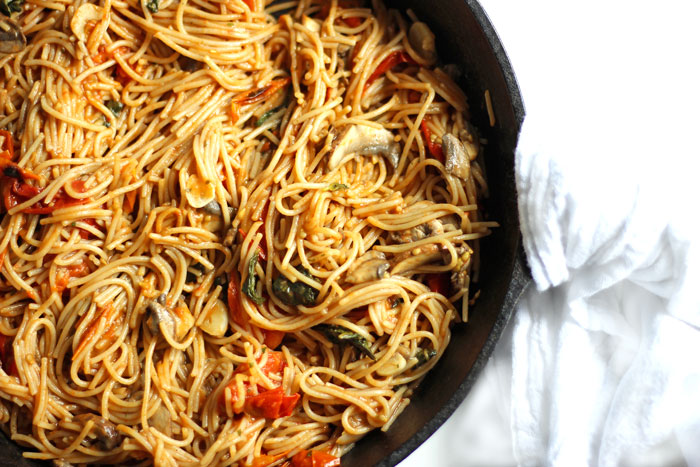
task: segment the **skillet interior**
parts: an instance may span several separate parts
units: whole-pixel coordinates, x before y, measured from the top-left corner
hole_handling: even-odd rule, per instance
[[[502,224],[491,236],[482,241],[481,281],[476,286],[484,291],[471,311],[469,324],[453,326],[452,340],[443,357],[418,388],[408,407],[387,433],[375,431],[364,438],[342,460],[344,466],[393,466],[413,451],[443,423],[465,397],[491,353],[514,308],[516,302],[528,280],[521,249],[514,178],[514,151],[524,111],[518,87],[506,55],[488,19],[476,0],[444,0],[432,2],[417,0],[387,1],[392,8],[412,8],[420,19],[428,23],[437,36],[438,50],[444,63],[458,63],[466,76],[461,84],[469,99],[472,121],[489,141],[486,150],[486,168],[491,196],[486,203],[489,218]],[[0,466],[24,467],[46,465],[23,458],[19,447],[0,433]],[[489,127],[483,92],[489,89],[496,119],[496,126]]]

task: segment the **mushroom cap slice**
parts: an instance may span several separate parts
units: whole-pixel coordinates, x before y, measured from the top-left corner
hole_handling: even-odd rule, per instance
[[[25,49],[27,42],[25,37],[19,25],[11,19],[0,15],[0,53],[10,54],[19,52]]]
[[[188,204],[192,207],[197,209],[202,208],[215,200],[215,186],[211,181],[203,179],[203,178],[196,174],[189,174],[188,168],[182,168],[179,174],[179,178],[181,187],[184,187],[184,191]]]
[[[436,63],[437,57],[435,42],[435,36],[428,26],[422,22],[415,22],[410,26],[408,36],[409,42],[415,51],[430,64]]]
[[[390,131],[383,128],[379,129],[365,125],[348,125],[343,131],[335,140],[328,163],[328,167],[331,171],[340,166],[347,155],[352,154],[379,154],[387,158],[394,169],[398,166],[400,150],[399,144],[394,139],[394,134]]]
[[[86,30],[87,23],[90,21],[98,21],[102,19],[104,11],[101,7],[91,3],[84,3],[76,11],[71,20],[70,27],[72,31],[79,40],[84,42],[87,41],[88,34]]]
[[[445,167],[448,174],[453,175],[463,180],[467,179],[469,175],[470,161],[469,157],[465,148],[461,141],[455,136],[447,132],[442,138],[443,150],[445,154]]]

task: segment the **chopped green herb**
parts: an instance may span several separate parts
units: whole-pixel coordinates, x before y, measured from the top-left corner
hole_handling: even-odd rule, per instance
[[[73,227],[76,227],[77,225],[77,221],[76,223],[75,221],[71,223],[72,228]]]
[[[113,100],[108,100],[105,104],[108,109],[112,112],[115,117],[118,117],[123,109],[124,105],[123,103]]]
[[[157,13],[159,10],[159,0],[148,0],[146,4],[147,9],[152,13]]]
[[[415,356],[418,360],[416,364],[415,364],[413,368],[416,369],[424,365],[433,357],[438,353],[435,349],[426,349],[420,348]]]
[[[14,12],[18,12],[18,13],[22,11],[22,5],[24,4],[24,0],[0,0],[0,12],[6,16],[10,17]]]
[[[263,125],[269,118],[280,110],[285,106],[283,105],[272,109],[264,113],[255,123],[255,127],[259,127]]]
[[[263,346],[261,352],[264,355],[266,353],[267,349],[267,347],[265,346]]]
[[[329,185],[328,190],[331,191],[345,190],[349,189],[349,186],[345,184],[339,183],[331,183],[333,184]]]
[[[283,275],[280,275],[274,280],[272,285],[273,293],[284,303],[291,306],[303,305],[308,307],[315,306],[318,294],[318,290],[300,281],[292,282]],[[297,270],[309,278],[314,278],[307,270],[300,266],[297,266]]]
[[[396,297],[392,300],[391,307],[391,308],[395,308],[404,303],[404,301],[403,297],[402,297],[398,296],[400,297]]]
[[[102,116],[102,123],[104,127],[110,128],[111,126],[111,124],[109,120],[103,115]]]
[[[257,304],[261,304],[264,302],[264,298],[257,293],[257,285],[258,279],[256,275],[255,269],[258,259],[258,251],[253,256],[249,262],[248,267],[248,276],[244,282],[241,290]]]
[[[319,324],[313,328],[321,332],[333,343],[340,345],[350,344],[359,351],[373,360],[377,360],[370,348],[368,341],[360,335],[342,326],[325,324]]]

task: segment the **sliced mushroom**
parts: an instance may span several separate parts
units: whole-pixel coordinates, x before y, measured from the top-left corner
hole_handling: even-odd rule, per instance
[[[0,16],[0,53],[8,54],[20,52],[26,47],[27,43],[26,39],[19,25],[9,17]]]
[[[79,40],[84,42],[87,41],[88,33],[86,29],[88,22],[102,20],[104,12],[102,8],[92,3],[84,3],[76,11],[71,20],[70,26],[72,31]]]
[[[391,131],[384,129],[379,129],[365,125],[348,125],[335,140],[331,151],[331,155],[328,161],[328,168],[332,170],[338,167],[348,154],[380,154],[389,160],[390,164],[395,168],[398,167],[400,150],[399,144],[394,139],[394,135]]]
[[[462,142],[455,136],[449,133],[443,134],[442,145],[445,156],[445,166],[447,173],[455,176],[466,181],[469,175],[470,161],[469,156]]]
[[[213,200],[204,206],[203,205],[202,210],[208,214],[215,216],[223,217],[223,212],[220,204],[217,200]],[[235,217],[236,212],[235,208],[229,206],[228,209],[229,217],[231,218]]]
[[[115,425],[104,418],[94,414],[82,414],[74,417],[74,420],[79,423],[84,424],[89,421],[93,421],[93,431],[98,445],[100,445],[103,449],[108,450],[114,449],[122,443],[122,436],[118,431]]]
[[[204,321],[198,326],[206,333],[215,337],[222,337],[228,329],[229,320],[228,319],[228,309],[224,302],[218,299],[217,298],[213,307],[212,307]]]
[[[190,175],[186,168],[182,168],[179,173],[180,186],[184,188],[185,196],[189,205],[194,208],[202,208],[215,200],[215,189],[214,185],[211,181],[202,179],[199,175],[195,174]]]
[[[415,242],[431,236],[443,234],[445,230],[441,221],[434,218],[433,220],[406,230],[391,232],[388,238],[394,243],[404,244],[406,243]]]
[[[234,243],[235,242],[236,230],[232,228],[229,228],[226,232],[226,233],[223,240],[223,245],[229,247],[231,247]]]
[[[224,225],[223,220],[223,212],[218,201],[213,200],[200,209],[205,213],[210,215],[203,219],[202,227],[211,232],[219,232]],[[233,219],[236,214],[236,209],[232,207],[228,207],[229,219]]]
[[[397,256],[394,261],[395,265],[391,272],[393,274],[400,274],[414,270],[421,266],[441,261],[443,259],[443,255],[436,244],[427,244],[416,248],[404,254]]]
[[[172,421],[170,411],[164,405],[160,405],[154,414],[148,419],[148,423],[162,433],[168,436],[172,436]]]
[[[455,292],[463,289],[467,286],[469,277],[468,275],[472,251],[466,246],[460,246],[456,248],[457,258],[457,263],[453,270],[450,278],[452,290]],[[452,259],[451,255],[447,249],[441,251],[443,261],[446,265],[450,263]]]
[[[437,60],[437,56],[435,44],[435,36],[427,25],[422,22],[415,22],[410,27],[408,36],[409,42],[414,50],[423,58],[432,64]]]
[[[388,277],[387,272],[391,264],[386,259],[384,253],[373,250],[366,253],[356,260],[356,262],[350,267],[346,276],[346,281],[353,284],[359,284],[369,281],[382,279]]]
[[[173,339],[181,340],[184,337],[194,324],[194,319],[187,307],[183,303],[178,305],[171,313],[161,302],[165,301],[160,299],[157,301],[150,301],[147,305],[149,315],[146,319],[146,323],[150,331],[155,335],[162,333],[167,333]]]
[[[390,357],[388,361],[377,370],[377,374],[381,376],[392,376],[400,373],[406,369],[407,363],[406,359],[399,353],[396,353]]]

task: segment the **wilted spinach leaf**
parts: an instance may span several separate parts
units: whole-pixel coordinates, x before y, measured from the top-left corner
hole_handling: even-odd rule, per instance
[[[264,302],[264,298],[257,293],[257,285],[258,279],[256,275],[255,269],[258,259],[258,251],[253,256],[249,262],[248,267],[248,275],[242,286],[242,291],[249,297],[257,304],[261,304]]]
[[[344,327],[338,325],[320,324],[313,328],[321,332],[333,343],[340,345],[350,344],[359,351],[373,360],[377,360],[370,348],[368,341],[360,335]]]

